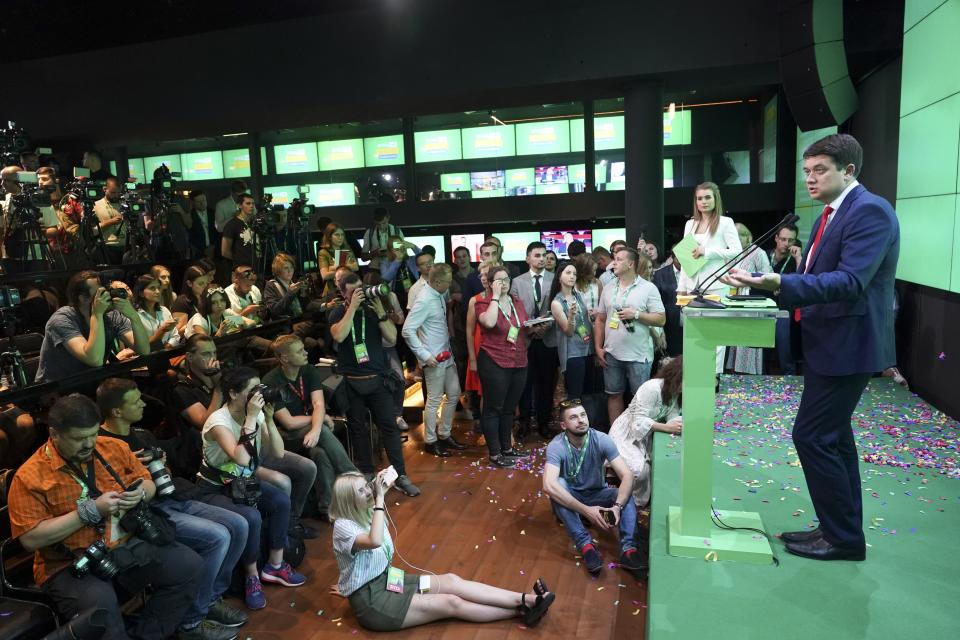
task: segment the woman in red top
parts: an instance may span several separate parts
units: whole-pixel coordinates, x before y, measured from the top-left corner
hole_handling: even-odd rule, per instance
[[[522,302],[510,294],[510,280],[507,270],[504,266],[497,265],[490,268],[487,275],[491,290],[491,296],[476,301],[474,308],[481,330],[482,340],[477,359],[477,367],[484,391],[481,423],[488,448],[491,464],[500,467],[512,467],[520,456],[513,451],[511,436],[515,411],[524,387],[527,373],[526,330],[523,324],[527,318]]]

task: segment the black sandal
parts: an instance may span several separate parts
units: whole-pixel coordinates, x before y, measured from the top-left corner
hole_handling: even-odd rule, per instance
[[[521,594],[522,603],[519,609],[522,614],[524,625],[531,628],[536,626],[545,615],[555,599],[555,594],[548,590],[542,578],[538,578],[533,585],[533,589],[536,595],[536,601],[532,607],[527,605],[525,601],[525,593]]]

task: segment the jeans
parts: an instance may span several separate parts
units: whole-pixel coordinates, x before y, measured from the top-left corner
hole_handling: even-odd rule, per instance
[[[301,516],[310,490],[314,484],[317,474],[317,466],[313,461],[301,455],[285,450],[282,458],[266,458],[258,471],[258,477],[277,486],[290,496],[291,525]]]
[[[317,473],[314,483],[318,509],[322,512],[327,512],[330,504],[332,486],[337,476],[344,473],[357,470],[343,446],[334,434],[332,429],[324,425],[321,431],[316,445],[308,450],[302,444],[303,436],[309,431],[309,427],[283,434],[284,438],[285,449],[304,455],[310,458],[316,466]]]
[[[567,400],[577,399],[581,398],[588,384],[593,378],[593,372],[594,366],[593,359],[593,355],[587,355],[583,356],[569,358],[566,363],[566,368],[564,374],[564,380]]]
[[[531,414],[537,418],[538,426],[541,431],[547,429],[553,408],[554,391],[557,383],[558,361],[557,348],[545,346],[542,339],[532,339],[528,348],[528,369],[536,374],[527,376],[522,394],[519,402],[521,418],[529,418]]]
[[[62,620],[67,620],[92,608],[101,608],[107,611],[107,628],[103,638],[107,640],[126,640],[132,637],[145,640],[164,640],[174,634],[194,600],[201,572],[201,561],[195,552],[176,542],[166,546],[156,547],[158,558],[146,565],[126,570],[115,577],[114,581],[127,592],[136,593],[151,584],[152,590],[129,636],[124,625],[114,584],[89,574],[81,578],[74,577],[69,568],[60,571],[41,586],[56,605]]]
[[[439,427],[439,438],[447,438],[451,435],[452,424],[461,389],[456,365],[451,363],[449,366],[423,367],[424,382],[428,383],[428,394],[425,405],[424,416],[424,439],[427,444],[436,442],[438,437],[437,411],[442,405],[441,414],[441,423]]]
[[[490,457],[498,456],[502,451],[513,449],[511,436],[516,407],[523,391],[527,373],[527,368],[501,368],[482,348],[479,354],[477,367],[483,389],[483,407],[481,421]]]
[[[791,339],[791,318],[776,318],[775,340],[775,344],[782,375],[797,375],[797,366],[793,354]]]
[[[273,550],[286,548],[287,542],[287,533],[290,517],[290,499],[283,490],[267,482],[261,482],[262,493],[257,506],[253,507],[235,503],[229,495],[229,487],[215,485],[202,479],[197,482],[199,489],[206,494],[202,501],[240,515],[246,521],[248,528],[247,540],[240,558],[241,564],[248,565],[258,561],[262,540],[262,522],[266,520],[268,549]]]
[[[230,585],[232,574],[246,543],[247,537],[247,522],[239,515],[222,508],[194,500],[181,501],[166,499],[155,503],[176,525],[176,540],[197,553],[202,560],[202,564],[198,588],[193,603],[182,620],[186,625],[202,621],[206,616],[210,605],[222,595]]]
[[[371,378],[358,379],[346,377],[345,381],[349,405],[347,415],[349,432],[357,466],[362,473],[370,473],[374,471],[373,458],[368,420],[368,410],[373,416],[374,422],[380,432],[382,444],[386,450],[388,459],[399,475],[406,475],[399,429],[396,422],[396,414],[394,406],[396,390],[390,385],[400,384],[399,380],[390,380],[385,384],[385,376],[376,376]]]
[[[557,516],[561,519],[577,549],[582,549],[584,545],[591,542],[592,538],[580,518],[580,514],[552,501],[552,505]],[[637,515],[635,503],[632,499],[627,499],[621,512],[618,526],[621,552],[636,548],[635,537],[637,522]],[[586,506],[612,507],[618,496],[619,489],[611,487],[607,487],[587,492],[580,492],[570,488],[562,477],[558,481],[573,497]]]
[[[609,395],[618,395],[627,391],[631,400],[639,387],[650,378],[651,362],[629,362],[619,360],[607,353],[605,359],[608,366],[604,371],[604,383],[605,393]]]

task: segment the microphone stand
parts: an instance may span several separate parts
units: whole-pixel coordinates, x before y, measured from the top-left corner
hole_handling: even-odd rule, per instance
[[[705,299],[701,289],[708,290],[710,286],[727,272],[740,260],[751,251],[771,237],[785,225],[793,223],[799,220],[799,216],[791,213],[786,216],[772,228],[756,239],[748,246],[722,265],[701,282],[692,292],[696,297],[687,304],[688,307],[697,308],[723,309],[727,306],[718,301],[709,300]]]

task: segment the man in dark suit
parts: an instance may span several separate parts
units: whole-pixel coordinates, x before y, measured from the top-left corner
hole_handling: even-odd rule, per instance
[[[781,304],[799,316],[805,365],[804,389],[792,434],[820,525],[812,531],[782,533],[788,552],[820,560],[864,560],[865,550],[858,458],[851,425],[851,416],[872,374],[895,364],[893,300],[895,276],[899,252],[899,230],[896,214],[888,202],[868,191],[856,181],[862,162],[862,148],[853,136],[841,134],[820,139],[805,150],[803,168],[810,197],[827,205],[813,228],[797,274],[770,273],[757,277],[735,268],[725,280],[727,284],[779,291]]]

